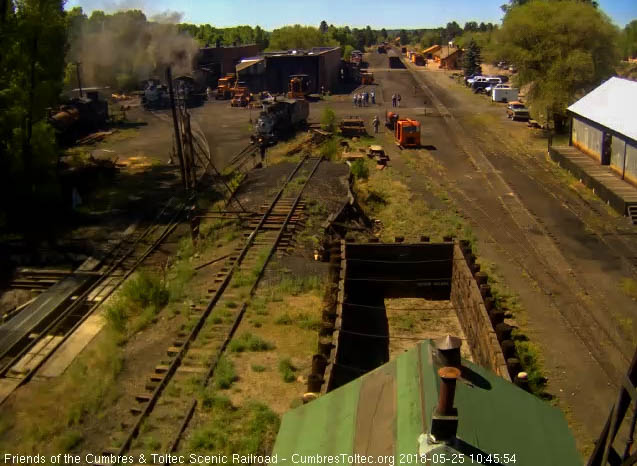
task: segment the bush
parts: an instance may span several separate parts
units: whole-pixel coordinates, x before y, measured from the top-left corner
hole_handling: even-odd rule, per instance
[[[234,365],[229,359],[224,357],[220,359],[217,365],[215,372],[215,384],[218,389],[229,389],[234,382],[238,380],[238,377],[235,370]]]
[[[321,120],[321,125],[323,130],[331,132],[334,132],[336,128],[336,115],[334,111],[329,107],[325,107],[322,113]]]
[[[351,164],[351,171],[356,179],[368,179],[369,175],[369,170],[367,166],[363,160],[358,160]]]
[[[289,358],[280,360],[279,365],[279,370],[285,383],[289,383],[293,382],[297,379],[295,373],[297,369],[291,362]]]
[[[323,143],[320,147],[320,153],[325,159],[330,160],[334,160],[338,157],[339,149],[339,145],[337,139],[333,138],[330,138]]]
[[[105,317],[108,325],[114,330],[118,333],[124,333],[126,329],[128,321],[128,315],[126,311],[126,307],[122,299],[118,299],[110,304],[106,309],[105,313]]]
[[[248,333],[244,333],[231,341],[229,345],[230,351],[235,352],[242,352],[249,351],[256,352],[267,351],[273,349],[274,345],[253,334]]]
[[[134,278],[126,282],[122,290],[122,296],[143,308],[150,306],[160,308],[167,304],[169,298],[169,294],[166,288],[159,278],[146,272],[138,272]]]

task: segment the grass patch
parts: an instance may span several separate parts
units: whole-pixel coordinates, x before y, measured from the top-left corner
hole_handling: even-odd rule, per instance
[[[60,437],[57,442],[57,447],[60,452],[65,453],[69,452],[73,450],[83,442],[84,438],[81,432],[76,430],[69,430]]]
[[[514,338],[515,347],[520,360],[521,364],[528,376],[529,385],[532,392],[538,395],[541,395],[546,384],[546,379],[542,374],[542,368],[540,352],[538,346],[523,336],[515,335]]]
[[[156,276],[140,271],[124,284],[119,294],[107,307],[104,314],[108,325],[115,333],[120,344],[126,341],[129,336],[140,331],[154,321],[160,310],[168,303],[170,294],[164,283]]]
[[[275,346],[271,343],[253,334],[246,332],[231,341],[229,345],[230,351],[238,353],[249,351],[252,352],[261,352],[273,349]]]
[[[261,365],[253,364],[251,366],[252,371],[255,372],[260,373],[266,371],[266,367]]]
[[[195,276],[196,272],[191,262],[187,260],[182,260],[177,263],[170,272],[167,286],[171,302],[176,302],[184,300],[187,295],[186,288],[191,279]]]
[[[362,160],[357,160],[351,164],[351,171],[355,178],[365,180],[369,178],[369,169],[366,163]]]
[[[284,313],[275,320],[275,324],[280,325],[290,325],[293,323],[293,319],[291,315],[287,313]]]
[[[306,313],[301,313],[296,316],[296,325],[302,329],[316,331],[320,329],[321,325],[321,320],[313,317]]]
[[[242,454],[266,454],[270,452],[273,446],[280,422],[279,416],[263,404],[255,402],[249,402],[244,406],[236,407],[226,398],[214,394],[205,396],[202,405],[211,412],[211,418],[208,422],[193,432],[188,445],[189,451],[206,453],[212,451],[227,455],[235,453]]]
[[[406,332],[414,330],[414,328],[416,325],[417,321],[416,317],[413,312],[401,312],[400,314],[389,317],[392,325],[398,329]]]
[[[623,278],[621,282],[621,288],[622,292],[633,299],[637,299],[637,281],[632,278]]]
[[[280,293],[284,295],[291,295],[295,296],[306,293],[321,291],[323,283],[320,277],[316,276],[309,276],[305,277],[297,276],[285,275],[280,281],[277,288]]]
[[[234,365],[228,358],[222,357],[219,361],[215,370],[215,387],[219,389],[229,389],[232,385],[238,378]]]
[[[289,383],[296,381],[296,375],[295,373],[297,369],[291,362],[289,358],[286,358],[279,361],[278,369],[282,376],[284,382]]]

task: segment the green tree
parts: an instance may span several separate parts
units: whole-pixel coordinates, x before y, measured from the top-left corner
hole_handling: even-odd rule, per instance
[[[0,224],[19,225],[31,233],[35,232],[35,221],[45,225],[49,219],[46,215],[54,213],[50,203],[57,199],[57,186],[55,180],[55,170],[58,155],[53,132],[47,121],[47,108],[56,105],[61,89],[64,69],[66,23],[62,0],[20,0],[2,4],[6,9],[0,21],[0,39],[3,49],[0,55],[0,194],[6,207],[0,211]]]
[[[519,85],[530,84],[529,98],[531,111],[537,119],[545,120],[547,114],[560,119],[565,113],[565,109],[578,96],[598,85],[602,80],[612,75],[618,62],[617,38],[619,32],[606,16],[590,4],[571,1],[535,1],[514,7],[507,12],[498,36],[500,46],[499,55],[506,60],[514,63],[519,71],[517,80]]]
[[[319,27],[319,31],[323,34],[326,34],[328,31],[328,26],[326,21],[324,20],[322,20]]]
[[[409,34],[405,29],[401,29],[398,36],[400,40],[401,45],[405,45],[410,43],[410,38]]]
[[[387,39],[388,35],[386,29],[384,28],[382,28],[380,32],[380,36],[382,37],[383,41]]]
[[[267,48],[269,42],[267,34],[261,27],[257,25],[255,28],[254,33],[254,40],[255,42],[258,46],[260,50],[263,50]]]
[[[468,45],[466,52],[464,56],[463,68],[465,76],[473,75],[473,74],[481,72],[481,68],[480,66],[482,62],[481,57],[481,51],[479,47],[474,40],[471,40]]]
[[[293,26],[285,26],[281,28],[273,30],[270,37],[269,49],[276,50],[303,49],[307,49],[318,46],[338,45],[335,41],[331,39],[326,35],[322,34],[318,29],[310,26],[302,26],[297,24]]]
[[[354,49],[355,48],[351,45],[348,44],[342,49],[343,53],[343,58],[345,61],[349,61],[349,60]]]
[[[626,59],[629,58],[637,57],[637,20],[634,20],[627,24],[622,32],[621,39],[621,49],[622,57]]]

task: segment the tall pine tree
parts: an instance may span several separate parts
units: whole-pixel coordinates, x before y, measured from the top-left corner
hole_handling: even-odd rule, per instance
[[[469,76],[477,73],[481,73],[481,52],[480,48],[474,40],[472,39],[468,45],[464,58],[463,67],[464,72],[465,76]]]

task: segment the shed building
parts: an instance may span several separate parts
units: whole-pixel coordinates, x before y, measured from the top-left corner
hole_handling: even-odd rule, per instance
[[[330,463],[328,457],[340,459],[339,463],[352,464],[367,462],[390,464],[514,464],[518,466],[573,466],[582,464],[566,421],[560,410],[489,371],[466,360],[458,360],[460,366],[441,368],[451,364],[443,356],[431,340],[426,340],[386,364],[284,415],[273,451],[279,461],[319,462]],[[459,377],[451,390],[439,375],[450,374],[449,368]],[[374,458],[370,461],[356,460]]]
[[[258,44],[246,44],[248,45],[207,47],[200,48],[195,58],[195,74],[202,74],[203,77],[195,77],[200,81],[204,81],[206,85],[213,87],[217,87],[217,80],[221,77],[231,73],[235,73],[235,67],[243,58],[257,55],[259,51]]]
[[[623,179],[637,186],[637,113],[634,108],[634,104],[637,100],[637,82],[615,77],[612,77],[569,107],[568,112],[572,119],[570,140],[571,144],[603,165],[607,165]]]
[[[302,50],[271,52],[265,53],[257,57],[251,57],[242,61],[235,66],[239,81],[244,81],[252,92],[269,91],[275,93],[288,92],[289,76],[305,74],[309,76],[309,89],[311,93],[318,93],[322,87],[333,92],[338,84],[341,70],[341,47],[317,47],[306,51]]]
[[[433,53],[434,59],[439,64],[440,68],[447,69],[456,69],[463,55],[462,49],[455,47],[444,46],[439,49]]]

